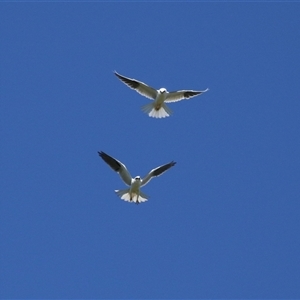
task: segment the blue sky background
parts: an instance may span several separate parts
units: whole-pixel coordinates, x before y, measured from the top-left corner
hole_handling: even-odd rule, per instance
[[[0,93],[1,151],[0,188],[0,298],[300,298],[300,245],[299,224],[300,137],[299,133],[300,3],[207,3],[98,3],[66,3],[0,3],[1,36],[0,53],[1,86]],[[138,79],[156,88],[165,87],[169,90],[210,88],[209,92],[193,99],[168,105],[175,113],[167,119],[151,119],[139,109],[149,101],[128,88],[113,75],[114,69],[126,76]],[[120,179],[98,156],[100,149],[125,163],[132,175],[144,175],[153,168],[173,160],[178,164],[162,176],[151,181],[143,190],[150,198],[148,202],[137,206],[120,200],[113,191],[126,187]]]

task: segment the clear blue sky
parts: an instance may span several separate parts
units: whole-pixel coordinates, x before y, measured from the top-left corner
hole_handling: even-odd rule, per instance
[[[300,117],[299,77],[300,71],[300,3],[152,3],[98,3],[28,3],[0,3],[1,44],[0,49],[1,88],[0,93],[1,156],[0,183],[0,298],[300,298],[300,219],[299,215],[300,205]],[[168,105],[175,113],[167,119],[151,119],[139,109],[149,101],[128,88],[113,75],[114,70],[126,76],[138,79],[156,88],[164,87],[170,90],[211,88],[205,95]],[[125,188],[123,181],[97,156],[100,149],[125,163],[132,175],[144,175],[153,168],[173,160],[178,164],[162,176],[151,181],[143,190],[151,199],[139,206],[119,200],[113,190]]]

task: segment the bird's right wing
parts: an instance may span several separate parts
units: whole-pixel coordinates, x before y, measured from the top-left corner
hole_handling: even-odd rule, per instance
[[[168,93],[165,100],[166,103],[172,102],[176,102],[184,99],[188,99],[194,97],[203,93],[207,92],[210,89],[206,88],[208,89],[202,91],[184,90],[176,91]]]
[[[119,173],[119,174],[124,182],[129,186],[131,186],[131,182],[132,178],[129,172],[124,164],[118,160],[101,151],[102,152],[98,152],[99,156],[116,172]]]
[[[142,180],[141,186],[143,186],[147,184],[152,178],[152,177],[156,177],[159,176],[170,168],[174,166],[177,163],[173,161],[167,164],[163,165],[151,170]]]
[[[137,92],[146,97],[150,99],[155,100],[157,95],[157,91],[153,88],[140,81],[133,79],[129,78],[119,74],[115,71],[115,75],[125,84],[132,89],[136,90]]]

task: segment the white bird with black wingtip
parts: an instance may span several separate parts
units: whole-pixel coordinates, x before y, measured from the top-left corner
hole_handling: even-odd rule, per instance
[[[142,107],[142,110],[146,113],[151,117],[156,118],[164,118],[169,116],[172,112],[171,109],[164,103],[176,102],[184,99],[188,99],[206,92],[210,89],[207,89],[202,91],[186,90],[181,90],[177,91],[169,92],[164,88],[157,90],[138,80],[129,78],[119,74],[115,71],[115,75],[125,84],[130,88],[135,90],[142,95],[154,101],[154,102],[147,104]]]
[[[119,174],[122,179],[129,188],[121,190],[115,190],[116,194],[122,199],[129,202],[133,202],[137,204],[147,201],[149,197],[142,192],[139,188],[145,185],[154,177],[160,176],[163,173],[172,167],[177,163],[173,161],[167,164],[163,165],[151,170],[143,179],[139,176],[132,178],[129,172],[124,164],[118,160],[101,151],[102,152],[98,152],[99,156],[115,171]]]

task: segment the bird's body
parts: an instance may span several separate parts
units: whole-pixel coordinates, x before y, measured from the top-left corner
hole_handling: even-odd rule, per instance
[[[161,109],[162,105],[166,99],[167,94],[167,90],[164,88],[162,88],[158,90],[157,93],[156,99],[154,101],[153,105],[155,110],[158,111]]]
[[[137,197],[137,201],[138,203],[139,198],[141,182],[141,178],[138,176],[132,179],[130,188],[129,195],[130,201],[132,201],[132,200],[135,196]]]
[[[139,188],[145,185],[150,181],[152,177],[155,177],[160,175],[177,163],[173,162],[166,164],[158,167],[150,171],[143,179],[139,176],[132,178],[126,167],[123,163],[103,152],[98,152],[99,156],[115,171],[119,174],[122,179],[129,188],[122,190],[115,190],[116,194],[121,197],[124,201],[133,202],[137,204],[147,201],[149,197],[142,192]]]
[[[151,117],[158,118],[164,118],[169,116],[172,112],[165,103],[176,102],[184,99],[188,99],[192,97],[197,96],[209,90],[207,89],[203,91],[185,90],[176,91],[172,92],[168,92],[165,88],[161,88],[157,90],[140,81],[126,77],[115,72],[115,75],[125,84],[129,87],[135,90],[142,95],[154,101],[150,103],[143,106],[141,109]]]

